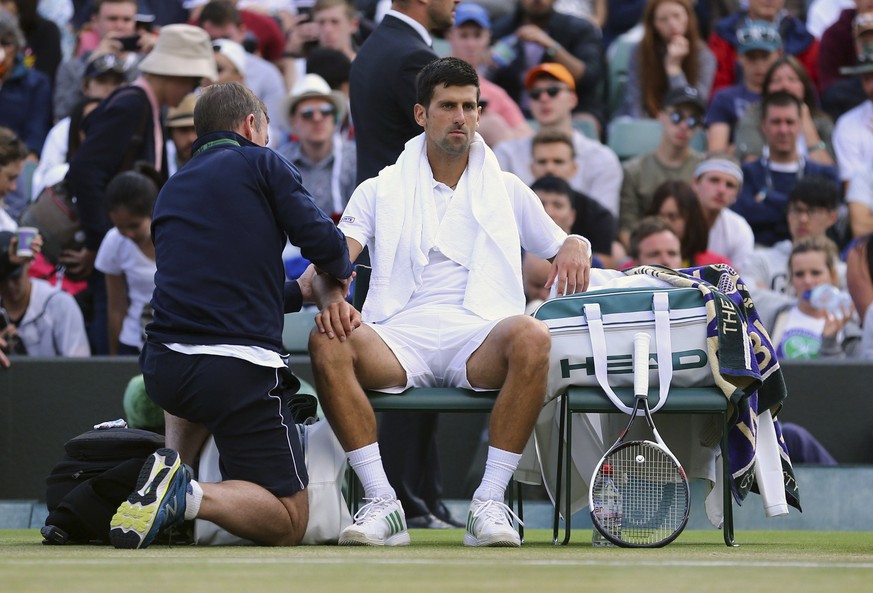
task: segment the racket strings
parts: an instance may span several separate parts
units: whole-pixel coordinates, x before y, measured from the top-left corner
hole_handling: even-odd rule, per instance
[[[596,521],[616,539],[631,545],[654,545],[666,540],[684,527],[690,501],[683,471],[668,454],[650,442],[632,442],[616,449],[605,460],[601,468],[607,467],[605,473],[602,468],[595,477],[595,492],[610,480],[620,497],[621,519],[617,522],[614,517],[595,517]]]

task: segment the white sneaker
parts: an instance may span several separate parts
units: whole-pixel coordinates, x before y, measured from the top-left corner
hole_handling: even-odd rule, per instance
[[[404,546],[410,545],[410,538],[407,528],[404,512],[400,502],[395,498],[383,498],[363,499],[369,502],[360,508],[354,517],[354,523],[342,531],[339,537],[338,545]]]
[[[490,499],[485,501],[474,499],[471,504],[468,514],[464,545],[472,546],[521,547],[521,541],[518,533],[512,526],[512,519],[518,520],[520,525],[524,525],[506,504]]]

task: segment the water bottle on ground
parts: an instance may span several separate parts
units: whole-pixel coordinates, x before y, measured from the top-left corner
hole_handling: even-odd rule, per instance
[[[593,500],[594,510],[601,518],[601,523],[609,532],[617,535],[621,534],[622,516],[622,496],[614,481],[613,468],[607,464],[601,467],[603,478],[598,489],[593,492]],[[611,546],[615,545],[608,540],[594,527],[592,531],[592,546]]]

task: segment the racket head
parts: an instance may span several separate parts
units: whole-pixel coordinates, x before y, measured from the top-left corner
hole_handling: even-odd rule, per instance
[[[674,540],[686,526],[690,509],[690,490],[684,470],[669,450],[655,442],[643,440],[624,442],[610,450],[599,463],[592,478],[589,490],[589,506],[594,527],[609,541],[620,547],[647,548],[664,546]],[[595,508],[594,495],[610,478],[621,497],[621,520],[617,523],[611,516],[611,510],[603,506]]]

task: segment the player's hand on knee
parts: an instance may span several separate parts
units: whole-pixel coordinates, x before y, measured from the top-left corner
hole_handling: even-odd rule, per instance
[[[326,334],[330,339],[337,338],[343,342],[352,332],[355,329],[361,325],[361,313],[345,300],[339,300],[328,304],[315,316],[316,324],[320,332]]]

